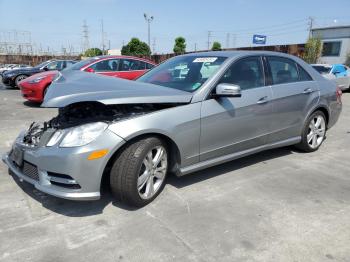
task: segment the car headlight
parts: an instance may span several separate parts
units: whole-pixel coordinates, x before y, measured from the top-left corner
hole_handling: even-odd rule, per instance
[[[34,79],[29,81],[29,83],[38,83],[47,77],[48,76],[42,76],[38,77]]]
[[[70,129],[63,139],[59,146],[62,147],[76,147],[85,145],[93,141],[104,132],[104,131],[108,126],[109,125],[103,122],[98,122],[94,123],[86,124]]]
[[[51,137],[49,141],[46,145],[46,146],[50,147],[55,145],[62,137],[64,133],[64,131],[62,130],[57,130]]]

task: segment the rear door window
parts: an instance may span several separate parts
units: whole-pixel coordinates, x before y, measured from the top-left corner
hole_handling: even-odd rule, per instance
[[[153,64],[147,63],[146,64],[146,69],[151,69],[155,66]]]
[[[267,59],[271,74],[273,84],[281,84],[294,82],[298,82],[299,78],[296,63],[292,60],[287,58],[279,57],[267,57]]]
[[[302,66],[298,65],[299,77],[299,81],[310,81],[314,80],[312,78],[306,71]]]
[[[142,61],[130,59],[123,59],[121,65],[120,71],[128,71],[145,70],[146,68],[146,63]]]
[[[91,68],[96,72],[109,72],[118,71],[118,69],[120,61],[119,59],[111,59],[107,60],[104,60],[96,63],[90,66],[89,68]]]

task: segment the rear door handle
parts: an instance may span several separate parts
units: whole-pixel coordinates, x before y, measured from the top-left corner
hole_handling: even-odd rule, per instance
[[[257,104],[263,104],[268,102],[268,98],[269,97],[265,96],[261,98],[257,101]]]
[[[310,88],[308,88],[304,90],[303,93],[305,94],[309,94],[313,92],[314,91]]]

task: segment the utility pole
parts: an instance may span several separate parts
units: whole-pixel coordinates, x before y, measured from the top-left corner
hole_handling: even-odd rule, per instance
[[[83,36],[83,42],[82,51],[85,52],[89,47],[89,32],[88,27],[85,19],[83,22],[83,32],[82,30]]]
[[[313,37],[312,36],[312,30],[314,22],[314,18],[313,17],[309,17],[309,24],[308,22],[309,28],[309,38]]]
[[[156,39],[154,36],[153,40],[153,44],[152,49],[153,49],[153,53],[156,53]]]
[[[212,35],[212,31],[208,31],[207,42],[207,50],[210,50],[210,39]]]
[[[101,35],[102,51],[103,56],[105,53],[105,44],[104,37],[105,39],[104,33],[105,35],[104,30],[103,19],[101,19]]]
[[[228,49],[230,46],[230,33],[227,33],[226,38],[226,48]]]
[[[144,12],[144,17],[148,25],[148,44],[149,48],[151,45],[150,40],[151,42],[150,37],[150,25],[154,18],[155,17],[151,16],[150,17],[145,13]]]

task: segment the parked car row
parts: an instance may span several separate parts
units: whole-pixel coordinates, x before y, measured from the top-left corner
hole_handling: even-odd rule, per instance
[[[350,68],[344,65],[340,64],[332,64],[334,65],[326,64],[312,64],[313,68],[326,78],[330,80],[334,80],[337,84],[340,89],[345,91],[350,89]]]
[[[156,65],[155,63],[146,59],[138,58],[127,56],[100,56],[80,61],[64,60],[52,60],[44,62],[32,68],[26,68],[13,70],[6,72],[3,76],[2,81],[5,85],[20,88],[23,97],[30,101],[41,103],[46,92],[51,83],[60,70],[77,70],[109,76],[133,80],[137,78]]]
[[[1,75],[7,71],[15,69],[26,68],[30,68],[31,66],[23,64],[2,64],[4,65],[0,65],[0,75],[3,76]]]
[[[42,107],[59,108],[57,116],[43,123],[34,123],[17,137],[10,152],[3,156],[3,160],[15,176],[34,185],[38,190],[58,197],[75,200],[95,200],[101,197],[101,184],[108,183],[114,196],[118,199],[134,206],[143,206],[154,200],[164,187],[167,175],[171,173],[181,176],[261,151],[284,146],[294,145],[304,152],[315,152],[325,140],[327,130],[337,122],[342,109],[341,92],[335,82],[327,80],[301,59],[287,54],[263,51],[222,51],[188,54],[172,58],[157,66],[146,60],[129,57],[99,57],[79,62],[60,72],[47,72],[32,76],[19,83],[26,97],[31,97],[29,85],[38,86],[43,81],[38,98],[43,99]],[[50,82],[50,88],[44,88]]]
[[[19,68],[6,71],[2,76],[2,81],[5,85],[13,87],[19,87],[19,82],[23,80],[28,77],[41,72],[53,70],[59,70],[59,71],[64,69],[75,63],[76,63],[76,61],[70,60],[50,60],[42,63],[34,67]]]

